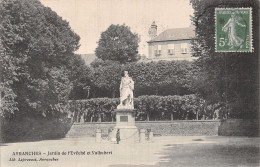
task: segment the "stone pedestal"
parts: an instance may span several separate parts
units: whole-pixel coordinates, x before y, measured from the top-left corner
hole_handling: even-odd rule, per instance
[[[139,135],[137,127],[135,125],[135,117],[134,110],[132,109],[116,109],[116,125],[114,129],[111,133],[110,135],[111,141],[116,141],[116,134],[118,129],[120,129],[120,143],[129,142],[138,142],[139,138]]]

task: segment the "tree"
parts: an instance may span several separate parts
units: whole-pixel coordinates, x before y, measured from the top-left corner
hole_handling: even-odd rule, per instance
[[[65,21],[49,8],[45,7],[37,0],[4,0],[0,2],[1,20],[1,25],[0,29],[1,33],[1,62],[3,66],[3,74],[1,77],[1,96],[3,100],[4,106],[11,106],[1,109],[1,113],[13,113],[17,118],[19,114],[27,113],[38,115],[46,115],[50,114],[55,115],[64,111],[72,85],[72,83],[69,78],[71,74],[68,61],[69,62],[74,55],[73,52],[77,50],[79,46],[79,36],[72,31],[67,21]]]
[[[125,66],[125,70],[129,71],[130,75],[135,82],[135,96],[144,95],[182,95],[191,93],[188,88],[188,81],[191,65],[191,63],[186,61],[158,61],[160,62],[140,63],[131,63]]]
[[[16,59],[12,59],[5,51],[2,44],[2,41],[0,41],[0,87],[0,117],[10,117],[17,109],[17,104],[15,100],[15,99],[17,96],[14,92],[12,88],[13,81],[17,80],[17,75],[15,71],[18,68],[13,64],[15,64],[17,60]]]
[[[97,57],[103,60],[108,60],[117,61],[121,63],[132,62],[137,61],[139,56],[138,55],[138,47],[139,39],[137,34],[131,32],[129,27],[124,25],[112,25],[114,24],[110,25],[106,31],[102,32],[101,37],[98,43],[98,46],[95,51]]]
[[[116,97],[116,95],[119,95],[119,91],[121,76],[122,78],[122,66],[117,62],[110,61],[104,66],[97,66],[96,68],[92,68],[92,79],[93,85],[99,89],[99,91],[102,91],[102,93],[98,93],[97,91],[97,94],[99,94],[103,97]],[[105,92],[108,92],[106,95]]]
[[[259,41],[259,29],[257,26],[259,22],[259,2],[255,1],[239,0],[229,0],[231,1],[220,0],[200,1],[190,0],[194,10],[194,16],[192,20],[196,28],[196,38],[192,41],[193,45],[192,48],[194,52],[194,56],[198,58],[194,64],[194,71],[192,79],[195,84],[192,85],[193,90],[197,91],[203,98],[207,100],[208,104],[221,104],[229,114],[229,117],[238,118],[255,118],[258,114],[258,97],[259,93],[258,88],[259,82],[258,77],[259,69],[258,71]],[[255,49],[252,53],[248,52],[219,53],[215,51],[215,8],[237,8],[240,7],[252,7],[253,21],[252,25],[253,33],[253,45]]]
[[[85,91],[86,86],[93,86],[91,81],[91,77],[92,75],[91,70],[85,63],[81,56],[77,54],[74,54],[74,56],[72,56],[70,61],[68,63],[69,68],[68,68],[70,72],[69,76],[69,80],[72,81],[73,85],[73,88],[71,92],[70,93],[70,99],[76,100],[79,99],[84,99],[88,98],[88,94],[86,89]]]

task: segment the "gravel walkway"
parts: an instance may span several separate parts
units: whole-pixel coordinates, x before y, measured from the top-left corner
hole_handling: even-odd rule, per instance
[[[100,143],[95,143],[95,138],[68,139],[54,140],[48,140],[36,142],[12,143],[2,144],[0,148],[1,150],[1,167],[29,167],[33,166],[42,167],[54,167],[59,166],[66,167],[111,166],[109,167],[130,166],[213,166],[259,166],[259,138],[234,137],[204,136],[167,136],[163,137],[154,137],[153,142],[125,144],[127,143],[120,143],[119,145],[104,140]]]

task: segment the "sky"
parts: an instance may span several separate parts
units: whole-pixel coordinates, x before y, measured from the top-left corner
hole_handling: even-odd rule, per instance
[[[175,28],[188,27],[191,25],[190,16],[193,15],[193,10],[188,0],[40,0],[42,4],[49,7],[65,20],[68,21],[73,31],[77,33],[81,37],[79,50],[75,53],[84,54],[94,53],[101,35],[111,24],[116,24],[129,26],[132,32],[137,33],[139,36],[141,41],[139,44],[139,53],[142,54],[147,55],[148,51],[147,42],[149,40],[148,31],[153,21],[155,21],[158,27],[157,30],[157,35],[168,28]]]

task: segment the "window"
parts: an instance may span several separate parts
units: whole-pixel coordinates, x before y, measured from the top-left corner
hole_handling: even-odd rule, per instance
[[[168,44],[168,55],[174,55],[174,44]]]
[[[188,53],[188,43],[182,43],[181,46],[181,52],[184,54]]]
[[[156,45],[155,48],[155,56],[160,56],[161,54],[161,45]]]

